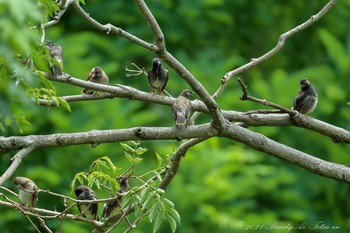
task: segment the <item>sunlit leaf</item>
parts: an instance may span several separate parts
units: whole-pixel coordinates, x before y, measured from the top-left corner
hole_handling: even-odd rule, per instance
[[[141,155],[145,153],[146,151],[147,153],[147,150],[149,149],[140,147],[136,149],[136,153],[137,155]]]
[[[121,146],[127,151],[129,151],[135,153],[135,150],[132,148],[126,143],[120,143]]]
[[[132,156],[128,153],[125,151],[124,150],[124,154],[126,158],[127,158],[129,162],[134,162],[134,160]]]
[[[160,168],[162,166],[163,162],[163,160],[161,156],[156,152],[155,152],[158,163],[158,168]]]

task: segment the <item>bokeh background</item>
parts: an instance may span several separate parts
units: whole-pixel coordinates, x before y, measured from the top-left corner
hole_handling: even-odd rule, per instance
[[[191,149],[183,159],[178,173],[166,192],[166,197],[173,201],[181,217],[181,225],[177,228],[178,233],[275,232],[287,232],[277,226],[307,227],[301,230],[293,229],[288,232],[350,232],[350,220],[349,185],[322,177],[236,142],[221,138],[213,138]],[[217,89],[224,74],[267,52],[275,46],[280,35],[307,20],[328,2],[324,0],[315,1],[273,0],[264,1],[226,0],[206,0],[196,1],[174,0],[146,0],[164,32],[168,50],[212,93]],[[348,130],[350,123],[349,89],[350,63],[350,1],[340,1],[327,14],[312,26],[290,38],[280,52],[268,60],[240,75],[247,85],[251,95],[290,107],[299,88],[299,80],[307,76],[319,94],[319,105],[311,116]],[[72,113],[62,108],[37,106],[23,99],[25,95],[18,93],[9,77],[0,76],[1,115],[4,126],[6,113],[24,116],[32,125],[21,125],[22,133],[15,127],[6,127],[1,136],[81,132],[96,129],[115,129],[139,126],[174,126],[170,107],[124,99],[111,99],[91,102],[71,103]],[[83,80],[91,68],[99,64],[109,76],[111,84],[119,83],[132,86],[144,91],[150,90],[145,76],[126,78],[125,67],[133,63],[150,70],[152,60],[156,55],[121,37],[105,34],[93,28],[70,7],[57,25],[46,29],[46,39],[50,39],[61,45],[64,51],[64,71]],[[95,149],[88,145],[36,150],[26,157],[14,175],[26,176],[36,181],[39,187],[71,196],[69,185],[76,173],[88,170],[91,162],[100,157],[109,156],[122,171],[130,165],[119,143],[101,144]],[[292,127],[260,127],[251,129],[277,141],[325,160],[350,166],[349,145],[337,144],[328,138],[304,129]],[[133,1],[91,0],[84,7],[91,16],[103,24],[111,23],[149,42],[153,41],[153,34]],[[139,173],[155,168],[157,164],[155,152],[163,155],[170,154],[180,145],[178,141],[147,141],[140,144],[149,149],[135,169]],[[234,77],[217,101],[222,109],[243,111],[264,108],[258,104],[240,101],[241,90]],[[0,206],[0,228],[2,233],[17,232],[36,232],[18,211]],[[166,90],[175,97],[188,86],[178,75],[165,64],[171,75]],[[90,232],[91,228],[81,223],[65,221],[60,232]],[[60,200],[41,193],[38,207],[62,209]],[[53,83],[59,96],[80,94],[80,88],[58,83]],[[152,226],[146,217],[134,233],[152,232]],[[0,156],[1,174],[7,168],[14,153]],[[0,14],[3,20],[10,13],[5,11],[4,5],[0,5]],[[53,230],[58,226],[59,220],[46,221]],[[201,115],[196,123],[204,123],[210,120],[208,116]],[[159,232],[170,232],[170,227],[164,222]],[[10,180],[3,186],[16,190]],[[106,197],[107,193],[97,192],[98,197]],[[323,225],[329,229],[318,229],[316,224]]]

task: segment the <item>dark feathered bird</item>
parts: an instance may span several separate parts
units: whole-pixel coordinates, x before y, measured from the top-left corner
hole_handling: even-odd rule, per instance
[[[16,177],[13,182],[19,189],[19,196],[20,204],[23,205],[27,205],[30,207],[35,207],[38,201],[38,192],[39,190],[36,184],[31,180],[25,177]]]
[[[129,176],[125,176],[127,175],[123,176],[119,179],[119,183],[120,189],[118,190],[117,197],[118,195],[117,199],[110,201],[104,204],[104,207],[103,212],[101,218],[108,218],[112,213],[115,209],[121,206],[123,200],[123,196],[119,195],[121,194],[128,191],[129,188],[127,178],[128,180]]]
[[[60,63],[62,67],[63,64],[63,52],[61,46],[60,46],[52,41],[50,40],[48,40],[46,44],[46,48],[47,48],[51,57],[59,63]],[[62,70],[60,66],[56,64],[50,64],[51,70],[52,68],[52,73],[54,76],[58,76],[62,75]]]
[[[152,61],[152,66],[151,70],[148,73],[148,77],[149,83],[151,87],[151,93],[164,95],[163,94],[163,92],[168,81],[168,72],[161,64],[161,60],[160,62],[159,58],[154,58]]]
[[[187,126],[187,122],[189,118],[192,106],[191,102],[188,98],[191,96],[192,96],[192,91],[186,89],[184,90],[183,90],[179,96],[175,101],[172,106],[173,116],[175,120],[176,126]]]
[[[314,88],[309,81],[305,78],[300,81],[301,90],[298,93],[293,103],[293,110],[295,110],[303,114],[307,114],[312,112],[316,108],[318,100],[318,96]]]
[[[105,72],[103,71],[101,67],[95,66],[90,72],[87,77],[87,81],[88,81],[101,84],[108,84],[109,80],[109,79]],[[94,94],[95,91],[88,89],[85,88],[82,92],[86,94]]]
[[[75,190],[75,195],[76,195],[78,200],[96,200],[96,195],[94,191],[89,187],[84,185],[79,185]],[[92,204],[79,204],[77,205],[79,210],[82,215],[82,216],[86,218],[86,214],[87,214],[91,215],[94,220],[99,220],[97,216],[98,206],[97,202]]]

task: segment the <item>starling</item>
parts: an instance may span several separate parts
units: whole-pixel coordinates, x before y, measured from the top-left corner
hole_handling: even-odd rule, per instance
[[[102,69],[101,67],[95,66],[90,72],[87,77],[87,81],[88,81],[101,84],[108,84],[109,80],[108,76],[106,74]],[[82,92],[86,94],[94,94],[95,91],[91,90],[85,88]]]
[[[175,101],[172,106],[173,116],[175,120],[177,128],[179,126],[186,126],[189,118],[192,106],[191,101],[188,99],[191,95],[192,97],[192,91],[191,91],[187,89],[183,90],[179,96]]]
[[[60,63],[62,67],[63,64],[63,52],[61,46],[60,46],[52,41],[50,40],[48,40],[46,44],[46,48],[47,48],[51,57],[59,63]],[[51,64],[50,66],[52,70],[52,74],[55,76],[59,76],[62,75],[62,70],[60,66],[56,64]]]
[[[163,92],[168,81],[168,71],[163,67],[162,66],[160,61],[159,58],[154,58],[152,61],[152,68],[148,73],[148,77],[149,83],[151,87],[151,93],[155,94],[159,94],[163,95]]]
[[[20,205],[28,205],[30,208],[35,207],[38,201],[38,194],[39,190],[36,184],[31,180],[25,177],[16,177],[13,182],[19,189],[19,197]]]
[[[300,80],[300,83],[301,89],[298,93],[293,103],[293,110],[295,110],[303,114],[307,114],[313,112],[316,107],[318,100],[318,96],[314,88],[311,84],[307,78]]]
[[[96,200],[96,195],[94,191],[90,188],[89,187],[84,185],[79,185],[75,190],[75,195],[76,195],[78,200]],[[98,206],[97,202],[92,204],[79,204],[77,205],[79,210],[82,215],[82,216],[86,218],[86,215],[84,214],[90,214],[94,220],[99,220],[97,216]]]
[[[102,219],[104,218],[108,218],[116,208],[120,207],[123,200],[123,196],[119,195],[121,194],[128,191],[129,188],[127,179],[128,179],[129,176],[122,176],[119,180],[119,184],[120,188],[117,195],[118,197],[117,199],[110,201],[105,204],[104,203],[104,207],[102,215]]]

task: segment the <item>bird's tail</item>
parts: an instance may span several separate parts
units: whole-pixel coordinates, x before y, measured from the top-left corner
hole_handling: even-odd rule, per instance
[[[62,69],[57,65],[53,65],[52,70],[54,76],[61,76],[62,74]]]
[[[178,111],[177,113],[176,122],[176,126],[186,126],[186,119],[185,112],[181,111]]]

